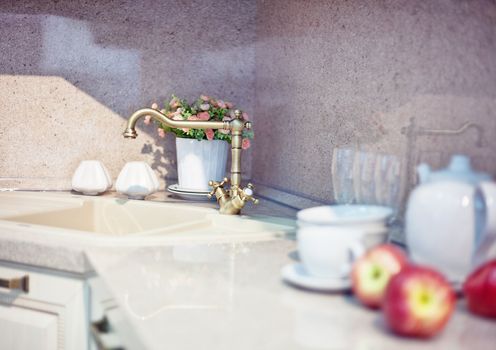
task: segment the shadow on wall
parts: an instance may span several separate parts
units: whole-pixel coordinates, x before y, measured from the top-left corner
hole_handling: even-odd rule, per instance
[[[0,75],[0,91],[19,91],[23,94],[9,93],[3,94],[0,108],[3,127],[0,131],[0,148],[4,151],[0,160],[1,187],[10,188],[39,189],[67,189],[71,187],[70,179],[79,162],[85,159],[97,159],[102,161],[108,168],[114,179],[126,161],[137,160],[146,160],[162,178],[176,173],[174,161],[165,157],[163,148],[173,149],[173,138],[166,138],[161,145],[155,145],[155,140],[146,133],[140,136],[141,142],[125,139],[121,135],[125,124],[120,115],[61,77],[17,75]],[[19,110],[20,105],[28,113],[29,119]],[[47,105],[46,100],[52,101]]]
[[[39,188],[50,179],[50,188],[62,189],[68,186],[70,177],[78,162],[83,159],[102,159],[115,178],[126,161],[139,160],[148,162],[160,177],[176,178],[174,137],[159,138],[153,125],[138,124],[140,137],[136,140],[124,140],[121,136],[125,121],[132,112],[153,102],[162,102],[173,92],[190,99],[205,92],[235,102],[250,113],[253,102],[254,50],[251,17],[237,18],[253,4],[247,1],[238,8],[226,1],[226,6],[208,1],[192,1],[172,15],[167,2],[149,1],[122,3],[115,10],[111,1],[103,1],[92,7],[86,7],[75,1],[67,1],[62,4],[26,0],[8,4],[0,3],[0,60],[0,85],[2,89],[2,100],[0,104],[0,149],[9,156],[0,160],[0,187],[11,187],[7,181],[14,181],[15,187],[23,187],[22,182],[39,183],[27,187]],[[190,26],[190,7],[212,19],[200,26]],[[26,124],[25,120],[33,120],[37,127]],[[24,123],[19,123],[21,115]]]
[[[141,53],[135,49],[123,49],[111,47],[105,47],[96,43],[87,23],[83,21],[78,21],[56,16],[46,16],[42,21],[42,49],[39,66],[40,73],[44,75],[58,75],[64,77],[73,77],[71,83],[83,90],[89,92],[104,103],[112,103],[119,110],[125,111],[134,108],[139,105],[141,86]]]
[[[59,76],[64,78],[75,86],[91,95],[102,103],[118,113],[125,113],[139,105],[141,95],[142,55],[139,50],[118,48],[97,43],[90,29],[89,22],[50,15],[22,15],[0,14],[2,36],[9,40],[3,40],[0,45],[2,52],[0,58],[2,62],[1,73],[20,75]]]
[[[175,162],[173,143],[156,140],[154,127],[140,126],[147,136],[136,142],[121,139],[121,133],[124,128],[123,117],[142,104],[142,55],[138,49],[125,49],[102,45],[96,42],[88,22],[50,15],[20,15],[0,14],[2,36],[11,39],[0,42],[3,63],[0,69],[11,74],[0,76],[0,83],[4,96],[4,102],[0,108],[2,112],[2,149],[16,148],[3,158],[0,167],[3,180],[2,187],[23,187],[22,182],[31,182],[29,187],[37,189],[45,184],[51,188],[62,189],[69,187],[70,175],[81,159],[102,159],[108,165],[115,179],[122,164],[116,165],[114,159],[123,159],[123,154],[132,157],[145,158],[153,167],[160,177],[176,177]],[[20,132],[6,126],[18,124],[18,115],[34,119],[40,133]],[[169,152],[164,151],[164,144],[168,146]],[[11,165],[15,162],[17,166],[13,170]],[[32,183],[36,178],[40,183]]]

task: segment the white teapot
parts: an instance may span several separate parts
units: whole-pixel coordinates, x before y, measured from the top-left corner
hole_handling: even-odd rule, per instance
[[[406,239],[410,255],[413,261],[419,264],[429,265],[441,271],[451,281],[461,283],[474,266],[481,243],[491,241],[488,237],[496,234],[496,185],[488,174],[475,172],[471,169],[469,157],[457,155],[452,157],[449,167],[433,173],[427,164],[422,164],[417,168],[421,184],[414,189],[409,197],[406,214]]]

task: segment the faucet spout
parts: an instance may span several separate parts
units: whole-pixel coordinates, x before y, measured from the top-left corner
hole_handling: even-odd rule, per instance
[[[131,138],[136,138],[137,134],[135,128],[137,121],[142,117],[149,115],[154,119],[159,122],[164,124],[170,127],[177,128],[185,128],[208,129],[220,129],[231,130],[230,122],[200,121],[180,121],[169,118],[166,115],[155,109],[149,108],[143,108],[133,113],[129,119],[128,118],[127,126],[123,134],[125,138],[126,137]]]
[[[230,121],[198,121],[174,120],[157,110],[152,108],[143,108],[133,113],[128,120],[123,136],[127,138],[136,138],[138,134],[135,129],[137,121],[141,118],[147,115],[151,116],[154,120],[173,128],[213,129],[222,129],[231,131],[231,152],[232,156],[231,165],[231,186],[229,190],[222,188],[229,179],[225,179],[220,184],[211,180],[209,184],[213,189],[210,195],[215,195],[220,206],[220,213],[234,215],[239,213],[249,199],[257,205],[258,201],[252,197],[252,193],[253,185],[249,184],[244,190],[241,187],[241,167],[242,135],[244,129],[251,129],[251,122],[243,121],[241,111],[236,110],[234,119]]]

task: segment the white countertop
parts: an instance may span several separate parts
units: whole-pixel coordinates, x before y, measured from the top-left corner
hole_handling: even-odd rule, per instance
[[[91,273],[92,269],[84,256],[84,252],[98,246],[147,245],[154,245],[165,242],[169,244],[177,240],[186,240],[191,239],[183,232],[179,235],[163,234],[150,235],[143,239],[138,235],[129,235],[130,240],[123,236],[106,237],[94,233],[75,231],[71,234],[66,234],[70,230],[59,227],[42,226],[3,220],[7,217],[75,207],[81,207],[85,200],[99,199],[106,200],[114,199],[126,201],[125,197],[112,191],[98,197],[86,196],[71,192],[64,191],[58,192],[20,191],[18,192],[6,192],[0,193],[0,260],[64,271],[79,274]],[[217,208],[217,203],[210,201],[195,202],[182,200],[166,192],[161,191],[149,196],[144,203],[150,203],[157,207],[162,203],[179,208],[183,206],[192,208],[199,207],[217,214],[217,211],[209,208]],[[244,211],[251,218],[263,219],[266,215],[283,218],[294,217],[296,210],[288,207],[282,206],[268,200],[263,200],[261,205],[257,206],[248,205]],[[221,240],[248,240],[243,232],[227,232]],[[190,230],[192,234],[203,233],[205,229],[202,225],[197,231]],[[252,239],[261,239],[255,233]],[[219,216],[224,220],[230,219],[225,216]],[[238,224],[244,220],[238,220]],[[203,241],[211,239],[204,238]]]
[[[444,331],[435,338],[427,341],[400,338],[389,333],[382,324],[381,314],[359,306],[351,296],[346,294],[315,293],[294,288],[281,281],[280,269],[287,264],[294,262],[296,245],[294,241],[276,240],[271,242],[212,244],[183,244],[174,246],[103,248],[88,252],[88,258],[115,298],[127,324],[123,340],[132,339],[147,349],[301,349],[395,349],[493,349],[496,342],[496,322],[469,315],[460,299],[456,312]]]
[[[49,235],[40,235],[40,231],[23,224],[5,223],[0,230],[0,259],[79,273],[84,273],[95,269],[116,300],[122,321],[114,324],[118,330],[125,330],[121,337],[127,344],[127,350],[140,349],[357,349],[493,349],[496,342],[496,322],[469,315],[463,305],[464,301],[459,301],[458,309],[441,335],[429,341],[403,339],[390,334],[382,324],[380,313],[364,309],[349,295],[315,293],[294,288],[281,281],[280,269],[287,264],[294,263],[296,246],[294,241],[275,238],[267,241],[236,241],[212,243],[155,239],[146,239],[146,245],[123,244],[116,248],[114,244],[101,245],[89,244],[93,240],[89,235],[85,244],[76,244],[69,238],[62,240],[54,229]],[[267,201],[259,208],[250,208],[247,213],[293,217],[296,210]],[[26,207],[15,203],[4,195],[0,207],[3,215],[41,208],[39,203],[32,202]],[[162,192],[150,197],[152,201],[175,203],[179,201]],[[56,207],[75,195],[66,192],[59,194],[60,198],[49,204]],[[204,202],[194,205],[212,207],[216,204]],[[108,197],[116,197],[115,193],[109,193]]]

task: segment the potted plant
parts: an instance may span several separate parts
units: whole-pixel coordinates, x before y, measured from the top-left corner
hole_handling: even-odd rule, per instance
[[[209,191],[208,180],[220,181],[223,177],[224,179],[228,153],[231,141],[231,135],[229,130],[197,129],[185,128],[179,129],[160,124],[157,130],[160,137],[164,138],[167,132],[176,134],[176,146],[178,170],[178,188],[190,191]],[[160,111],[168,117],[175,120],[229,121],[234,117],[234,107],[231,103],[201,95],[194,103],[191,104],[173,94],[171,100],[165,102],[165,107]],[[250,148],[250,141],[253,137],[253,131],[243,131],[242,149]],[[248,120],[249,116],[243,112],[243,119]],[[150,117],[146,117],[145,123],[151,123]],[[151,108],[158,109],[158,105],[154,103]]]

